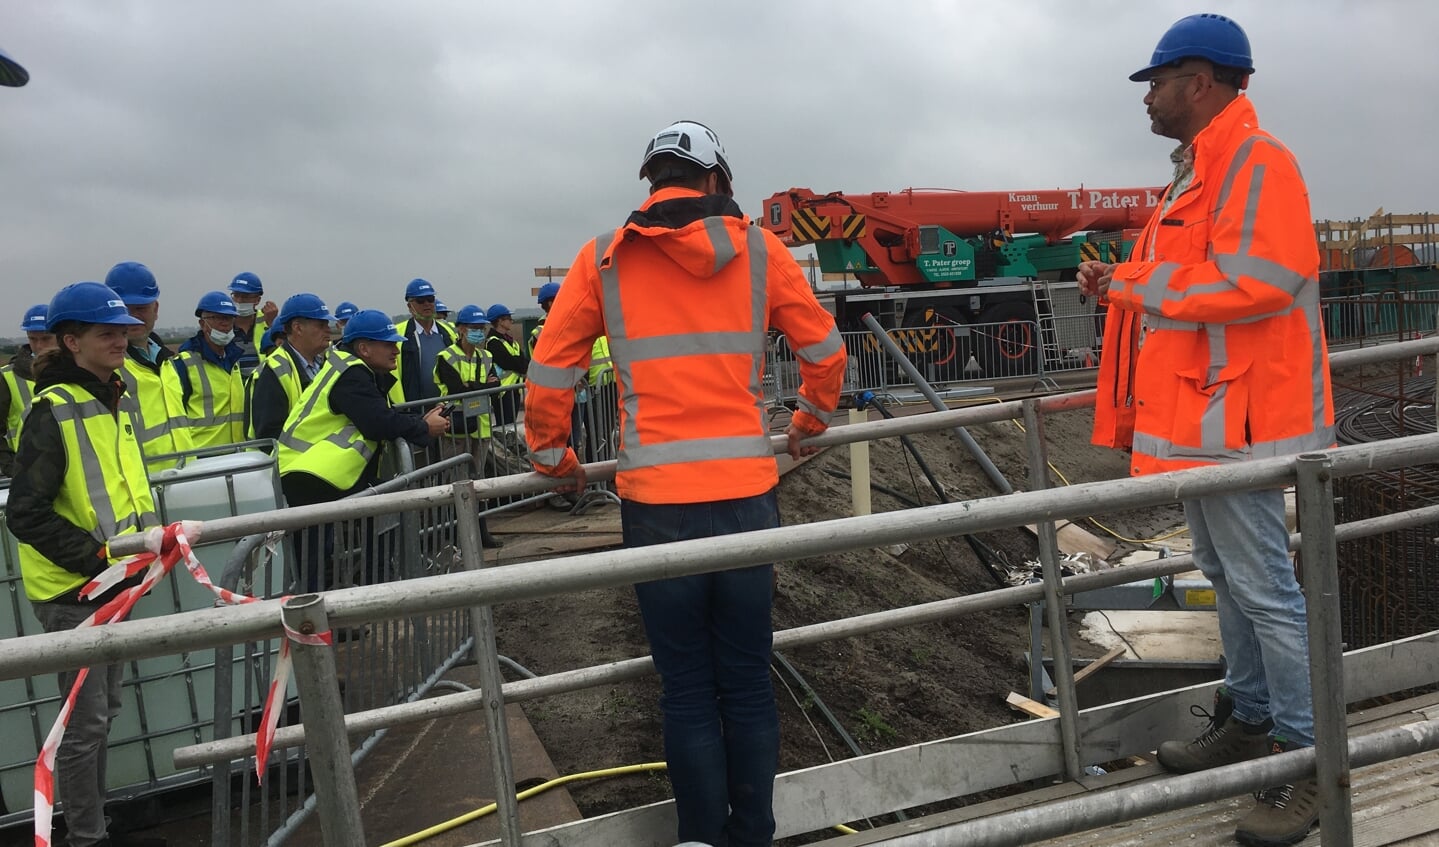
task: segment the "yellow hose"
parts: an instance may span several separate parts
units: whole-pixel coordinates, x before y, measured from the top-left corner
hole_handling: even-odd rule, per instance
[[[583,780],[611,777],[666,770],[666,762],[652,762],[579,773],[558,777],[520,792],[515,796],[521,801],[556,787]],[[408,847],[497,811],[497,803],[492,803],[404,837],[386,843],[381,847]],[[845,834],[853,834],[857,831],[844,825],[837,825],[833,828]]]

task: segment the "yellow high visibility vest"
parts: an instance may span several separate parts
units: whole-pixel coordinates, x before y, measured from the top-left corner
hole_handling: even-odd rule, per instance
[[[504,370],[494,365],[501,374],[499,384],[503,386],[517,384],[523,381],[524,376],[517,372]],[[521,354],[521,346],[518,342],[499,335],[490,336],[499,340],[509,353],[518,358]]]
[[[483,346],[476,346],[472,354],[466,355],[458,343],[446,348],[437,355],[435,383],[442,397],[450,393],[447,386],[438,378],[438,365],[442,361],[454,368],[466,384],[483,384],[493,369],[492,354]],[[491,434],[490,396],[483,396],[472,406],[467,400],[465,412],[475,412],[480,425],[475,433],[470,433],[468,437],[489,438]],[[447,433],[447,437],[465,437],[464,432],[453,436]]]
[[[330,404],[330,395],[333,387],[343,373],[354,367],[368,368],[356,355],[332,348],[327,354],[325,363],[310,385],[301,392],[292,407],[279,439],[277,453],[280,476],[298,472],[307,473],[324,480],[343,491],[355,485],[367,464],[381,448],[380,442],[366,439],[351,420],[332,411]]]
[[[615,383],[614,371],[607,335],[602,335],[595,340],[592,347],[590,364],[587,373],[587,379],[591,387]]]
[[[182,353],[167,361],[164,377],[176,397],[184,397],[177,370],[182,366],[186,368],[191,390],[183,408],[189,437],[195,449],[237,443],[245,439],[244,403],[245,393],[243,376],[238,365],[228,371],[207,361],[199,349]]]
[[[71,383],[46,387],[37,397],[48,399],[61,432],[65,453],[65,472],[53,506],[55,512],[102,543],[111,537],[135,532],[159,525],[132,414],[122,408],[116,416],[86,391]],[[20,565],[27,597],[34,602],[46,602],[81,586],[91,579],[54,564],[28,544],[19,544]]]
[[[267,356],[262,356],[260,364],[250,376],[246,385],[246,410],[252,407],[255,389],[261,374],[267,370],[273,371],[278,380],[287,399],[287,408],[293,410],[301,391],[301,369],[296,366],[293,358],[282,344]],[[254,429],[252,416],[246,414],[246,438],[252,440],[258,437]]]
[[[4,383],[3,389],[10,393],[10,403],[7,420],[5,422],[6,430],[5,434],[12,450],[18,449],[20,429],[25,414],[30,407],[34,390],[34,381],[20,376],[16,373],[13,364],[0,368]]]
[[[156,471],[171,467],[175,464],[175,460],[156,462],[151,457],[191,450],[193,446],[187,426],[187,421],[178,390],[178,382],[168,386],[162,376],[164,369],[163,364],[158,373],[128,355],[120,374],[126,385],[126,393],[122,399],[122,405],[135,417],[136,435],[149,470]]]

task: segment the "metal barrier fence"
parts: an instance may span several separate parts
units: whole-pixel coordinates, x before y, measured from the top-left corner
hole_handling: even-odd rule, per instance
[[[1439,291],[1394,288],[1388,290],[1341,297],[1323,298],[1321,305],[1327,340],[1331,346],[1368,346],[1406,340],[1435,331],[1436,315],[1439,311]]]
[[[951,617],[959,613],[1045,598],[1052,615],[1063,615],[1061,595],[1190,569],[1186,557],[1060,581],[1054,536],[1054,520],[1170,502],[1178,490],[1187,498],[1298,482],[1306,588],[1311,599],[1319,773],[1326,787],[1324,833],[1348,832],[1348,795],[1336,796],[1346,769],[1336,607],[1333,603],[1333,477],[1439,459],[1439,435],[1338,449],[1309,458],[1285,458],[1045,491],[1042,414],[1089,405],[1093,392],[1067,395],[834,428],[811,443],[826,446],[1024,416],[1029,426],[1034,492],[627,551],[592,554],[502,568],[336,590],[315,601],[298,598],[286,607],[326,629],[599,587],[624,585],[663,574],[678,575],[1038,523],[1045,583],[822,624],[777,634],[776,649]],[[513,784],[503,732],[503,702],[581,688],[647,672],[643,659],[500,686],[492,626],[479,626],[477,644],[485,690],[345,716],[338,702],[335,650],[294,645],[310,756],[330,764],[314,770],[327,842],[363,843],[352,784],[333,764],[348,755],[344,732],[483,708],[498,746],[493,760],[497,785]],[[146,624],[121,623],[104,632],[78,631],[15,639],[0,657],[0,680],[103,661],[138,659],[163,652],[181,634],[197,649],[276,637],[278,603],[264,603],[176,615]],[[551,481],[529,475],[363,497],[357,500],[209,521],[203,530],[209,539],[228,539],[259,531],[294,530],[340,519],[352,521],[455,504],[460,558],[468,572],[481,560],[474,499],[543,490]],[[1080,742],[1066,627],[1055,625],[1056,684],[1059,691],[1062,769],[1071,779],[1079,776]],[[1344,365],[1403,358],[1439,351],[1439,338],[1346,354]],[[244,757],[252,738],[209,744],[176,753],[185,766]],[[1350,535],[1435,520],[1433,509],[1366,522]],[[500,811],[505,844],[520,844],[514,797],[501,796]],[[1237,766],[1237,790],[1260,786],[1274,768]],[[1138,731],[1125,740],[1125,755],[1145,749],[1153,739]],[[277,737],[277,746],[298,744],[300,733],[294,727]],[[596,480],[613,475],[612,463],[589,469]],[[829,808],[827,813],[854,820],[853,808]],[[134,543],[121,537],[111,545],[118,555]],[[475,620],[487,621],[488,608],[471,608]],[[1439,742],[1437,731],[1425,739],[1426,750]],[[1434,681],[1410,677],[1408,686]]]
[[[436,504],[422,509],[331,521],[291,534],[249,535],[226,570],[222,584],[233,589],[266,550],[290,550],[293,563],[283,594],[381,584],[452,572],[460,565],[455,513],[452,504]],[[468,656],[472,645],[469,615],[456,609],[408,616],[346,628],[335,633],[334,659],[340,706],[349,713],[422,699],[449,670]],[[219,847],[283,843],[300,831],[315,810],[312,781],[303,748],[277,748],[269,763],[264,792],[254,788],[252,763],[216,762],[212,777],[212,844]],[[216,697],[238,677],[247,702],[262,702],[272,673],[275,641],[244,643],[238,657],[230,647],[216,647]],[[472,479],[475,460],[467,453],[416,469],[347,498],[346,502]],[[349,760],[357,767],[384,736],[382,730],[365,737]],[[279,726],[289,725],[296,717],[297,700],[291,688]],[[235,719],[250,733],[258,726],[258,707]],[[216,732],[217,740],[233,734]]]
[[[1085,327],[1094,324],[1094,316],[1071,316],[1040,321],[1021,321],[887,330],[887,334],[930,383],[942,387],[1024,377],[1043,378],[1053,370],[1073,370],[1097,365],[1098,340],[1085,334]],[[840,333],[848,355],[844,392],[848,394],[866,390],[884,394],[915,387],[870,331],[852,331]],[[798,364],[786,337],[777,334],[771,341],[764,382],[766,400],[772,405],[790,404],[797,398],[800,381]],[[1084,344],[1064,350],[1051,349],[1057,337],[1067,341],[1077,335]],[[1050,338],[1049,346],[1042,343],[1044,338]]]
[[[455,432],[464,426],[475,432],[475,425],[457,423],[466,416],[491,415],[491,432],[488,438],[458,438],[448,435],[442,436],[436,449],[414,448],[398,443],[396,453],[403,461],[394,469],[399,472],[422,466],[439,458],[467,452],[474,456],[479,470],[476,478],[493,478],[531,472],[524,430],[525,383],[521,383],[395,405],[397,409],[428,410],[441,400],[457,404]],[[615,385],[611,382],[599,386],[577,385],[572,420],[571,444],[582,462],[610,461],[618,456],[618,409]],[[509,495],[487,500],[482,514],[489,515],[511,510],[539,501],[545,501],[576,513],[599,501],[617,501],[606,481],[590,482],[585,494],[578,497],[563,497],[546,493],[527,495]]]

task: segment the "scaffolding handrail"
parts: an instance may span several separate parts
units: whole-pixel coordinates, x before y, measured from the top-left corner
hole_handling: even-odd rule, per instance
[[[1042,490],[757,531],[724,537],[724,543],[701,539],[631,549],[600,551],[486,570],[435,575],[393,583],[340,589],[325,593],[331,622],[346,626],[413,615],[552,596],[564,592],[601,588],[893,544],[912,542],[1146,507],[1216,493],[1284,486],[1294,483],[1296,455]],[[280,636],[279,599],[231,607],[220,607],[107,626],[13,638],[0,655],[0,679],[227,645]],[[1439,461],[1439,433],[1328,449],[1335,477]],[[435,491],[454,492],[450,486],[345,501],[336,516],[359,517],[362,503],[384,501],[387,511],[435,504]],[[836,428],[856,429],[942,418],[945,412]],[[246,533],[273,528],[292,528],[292,521],[246,527]],[[299,509],[246,516],[252,519]],[[233,524],[236,519],[224,518],[209,523]]]

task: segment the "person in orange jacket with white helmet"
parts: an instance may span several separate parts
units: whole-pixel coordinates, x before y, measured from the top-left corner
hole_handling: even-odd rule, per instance
[[[621,413],[617,483],[625,545],[631,547],[777,527],[777,472],[760,390],[768,330],[785,332],[798,357],[803,384],[788,433],[791,456],[809,454],[801,440],[824,431],[839,400],[846,354],[832,317],[818,303],[797,263],[774,235],[750,223],[733,200],[732,173],[717,135],[701,124],[681,120],[652,137],[639,173],[650,182],[650,197],[623,225],[584,245],[556,295],[527,372],[525,428],[533,465],[541,473],[567,480],[557,490],[580,490],[586,475],[569,441],[575,384],[586,377],[596,337],[608,335]],[[639,606],[665,693],[661,701],[668,772],[675,795],[679,839],[740,847],[770,844],[773,836],[772,786],[778,758],[778,719],[770,680],[772,564],[637,584]]]

